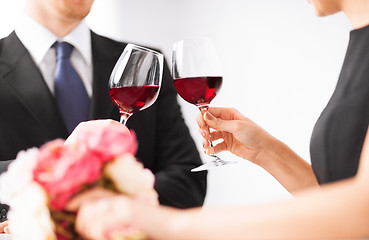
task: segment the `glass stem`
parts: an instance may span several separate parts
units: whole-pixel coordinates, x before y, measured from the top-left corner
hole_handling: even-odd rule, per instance
[[[120,113],[121,115],[120,119],[120,123],[124,125],[125,127],[127,122],[127,121],[132,114],[131,114],[124,112],[121,111]]]
[[[212,157],[210,161],[211,162],[216,166],[220,166],[225,164],[225,162],[215,154],[214,153],[209,155]],[[198,107],[200,110],[203,117],[204,119],[204,114],[208,111],[209,107],[208,105],[201,105],[203,106],[198,106]],[[206,123],[206,128],[209,135],[209,140],[210,147],[213,147],[213,144],[211,140],[211,135],[210,130],[208,125]]]
[[[208,111],[209,107],[208,105],[203,105],[198,107],[204,119],[204,114]],[[209,142],[211,147],[213,147],[212,141],[210,140],[211,136],[210,130],[207,124],[206,125],[207,131],[209,135]]]

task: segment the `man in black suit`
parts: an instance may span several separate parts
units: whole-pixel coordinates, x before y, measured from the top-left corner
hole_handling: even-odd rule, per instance
[[[55,50],[52,46],[57,41],[66,41],[73,45],[72,61],[82,79],[90,99],[90,108],[89,119],[119,119],[119,111],[112,102],[108,93],[108,80],[114,66],[126,44],[112,40],[96,34],[88,29],[83,20],[90,10],[93,0],[26,0],[25,17],[9,36],[0,41],[0,159],[5,167],[7,160],[14,159],[18,151],[32,147],[38,147],[48,141],[58,138],[66,138],[69,134],[54,98],[53,72],[55,68]],[[137,158],[143,162],[146,167],[152,170],[156,177],[155,188],[159,195],[159,200],[161,204],[184,208],[203,205],[206,189],[206,173],[191,173],[190,169],[201,164],[201,160],[187,128],[184,123],[179,106],[176,99],[176,94],[167,65],[164,69],[162,85],[158,99],[150,108],[134,114],[128,121],[128,128],[133,129],[136,133],[139,145]]]

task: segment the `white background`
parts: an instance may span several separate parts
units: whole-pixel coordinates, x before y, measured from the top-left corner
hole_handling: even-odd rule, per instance
[[[219,94],[212,102],[212,106],[233,107],[256,122],[276,137],[283,141],[309,162],[309,141],[314,124],[334,89],[344,57],[351,27],[342,13],[328,18],[319,18],[314,15],[313,8],[304,0],[145,0],[96,0],[92,10],[86,21],[98,33],[119,40],[153,46],[161,49],[170,63],[171,46],[175,41],[194,36],[207,36],[212,40],[222,62],[224,74],[223,86]],[[277,181],[262,169],[249,162],[243,160],[238,164],[209,171],[206,206],[222,205],[255,204],[273,201],[291,197]],[[6,36],[14,27],[17,18],[22,8],[23,0],[0,0],[0,37]],[[200,151],[202,139],[198,133],[195,117],[199,112],[195,107],[179,99],[188,125]],[[226,159],[241,160],[228,153],[220,155]]]

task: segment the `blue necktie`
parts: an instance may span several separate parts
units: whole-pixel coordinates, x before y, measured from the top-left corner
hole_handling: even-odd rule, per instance
[[[56,58],[55,81],[55,96],[59,109],[62,114],[65,123],[69,132],[72,132],[73,130],[80,122],[88,120],[89,110],[89,98],[86,90],[82,81],[80,77],[74,68],[71,63],[70,58],[73,48],[73,46],[68,43],[64,42],[56,43]]]

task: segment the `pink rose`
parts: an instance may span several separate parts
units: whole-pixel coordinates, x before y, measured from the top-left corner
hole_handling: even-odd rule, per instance
[[[137,148],[137,144],[134,133],[129,131],[124,125],[112,120],[97,120],[82,123],[78,125],[67,141],[59,140],[52,141],[41,147],[37,157],[37,163],[33,172],[34,180],[43,186],[50,196],[50,202],[53,207],[58,210],[62,210],[72,196],[82,190],[84,185],[93,183],[101,177],[103,164],[114,159],[116,157],[126,153],[135,154]]]
[[[37,163],[33,172],[34,180],[44,187],[51,199],[51,204],[55,209],[59,210],[63,209],[66,204],[71,197],[82,189],[83,185],[95,182],[101,176],[102,161],[96,153],[90,151],[83,145],[78,146],[70,145],[64,145],[64,140],[56,140],[51,142],[50,142],[41,147],[37,159]]]
[[[134,132],[130,131],[123,125],[115,121],[111,120],[94,120],[92,121],[84,122],[78,125],[69,138],[67,139],[66,144],[78,145],[83,144],[91,151],[95,152],[101,156],[103,162],[108,161],[117,156],[121,155],[125,153],[129,153],[135,155],[137,149],[137,145],[136,138]]]

